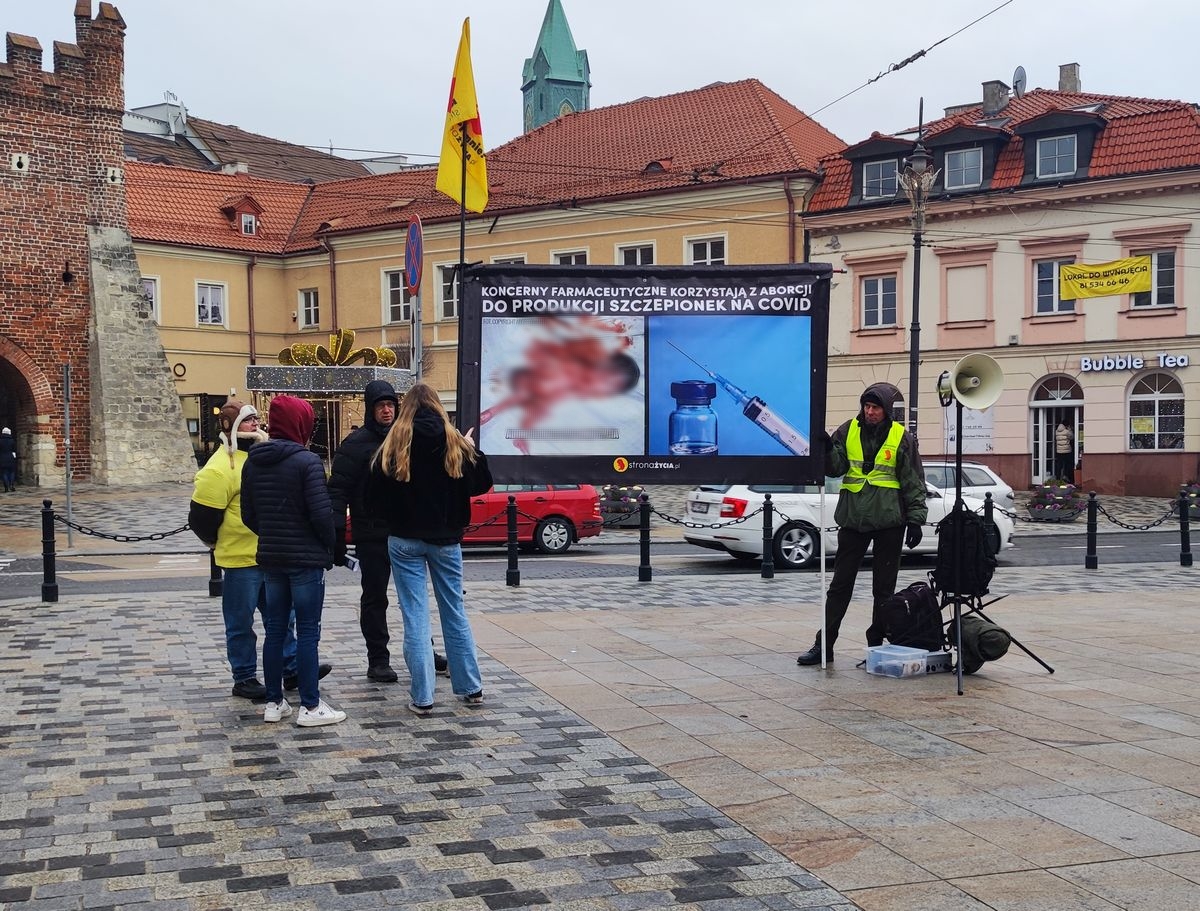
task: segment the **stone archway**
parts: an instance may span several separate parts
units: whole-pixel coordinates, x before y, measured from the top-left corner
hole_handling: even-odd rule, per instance
[[[28,353],[9,338],[0,335],[0,424],[13,430],[18,452],[17,479],[19,484],[42,486],[55,479],[62,480],[62,469],[56,466],[57,441],[51,424],[56,407],[49,379]]]

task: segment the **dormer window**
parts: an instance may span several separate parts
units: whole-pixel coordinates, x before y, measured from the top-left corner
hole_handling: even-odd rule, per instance
[[[897,190],[897,159],[866,162],[863,165],[863,199],[895,197]]]
[[[244,235],[255,235],[257,232],[257,217],[252,213],[241,213],[241,233]]]
[[[979,187],[982,183],[983,161],[983,148],[975,148],[946,151],[944,169],[946,190],[954,190]]]
[[[1036,174],[1038,178],[1073,177],[1077,170],[1076,135],[1064,135],[1037,139],[1037,153]]]

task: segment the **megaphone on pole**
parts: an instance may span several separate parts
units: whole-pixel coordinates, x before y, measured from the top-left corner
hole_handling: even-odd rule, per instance
[[[986,354],[974,353],[961,358],[950,371],[943,372],[938,383],[938,393],[943,406],[948,406],[952,401],[956,401],[965,407],[980,411],[990,408],[999,398],[1003,390],[1003,372],[997,361]]]

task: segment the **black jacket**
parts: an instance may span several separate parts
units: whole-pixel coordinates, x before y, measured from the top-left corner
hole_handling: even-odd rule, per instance
[[[365,503],[386,525],[391,536],[423,540],[434,544],[447,544],[461,541],[464,529],[470,522],[470,497],[486,492],[493,484],[484,453],[477,452],[474,464],[464,460],[462,477],[456,479],[448,477],[443,464],[446,444],[445,429],[441,417],[432,411],[422,410],[416,413],[410,460],[410,481],[401,482],[385,475],[377,464],[371,469],[365,491]]]
[[[345,542],[346,511],[349,506],[353,543],[378,542],[385,541],[388,535],[387,523],[364,509],[363,496],[371,459],[388,433],[389,427],[380,425],[374,418],[374,406],[380,399],[397,398],[392,386],[387,382],[375,380],[367,384],[364,395],[366,415],[363,426],[351,432],[341,443],[335,454],[328,483],[336,542]]]
[[[323,464],[318,456],[292,440],[272,439],[251,448],[242,473],[241,513],[244,524],[258,535],[257,564],[265,569],[283,569],[305,567],[332,567],[333,526]]]
[[[15,437],[10,434],[0,434],[0,468],[10,468],[15,467],[17,461],[15,441]]]

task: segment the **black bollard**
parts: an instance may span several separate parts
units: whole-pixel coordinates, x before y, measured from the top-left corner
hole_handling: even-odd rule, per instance
[[[58,587],[56,580],[54,518],[51,499],[44,499],[42,513],[43,574],[43,582],[41,588],[42,602],[58,602]]]
[[[639,528],[640,562],[638,570],[638,582],[648,582],[652,580],[652,569],[650,563],[650,510],[649,497],[646,493],[640,496],[639,513]]]
[[[1181,567],[1191,567],[1193,563],[1190,547],[1190,531],[1189,498],[1187,494],[1187,485],[1182,485],[1179,497],[1179,518],[1181,542],[1180,563]]]
[[[1087,506],[1087,529],[1085,569],[1098,569],[1097,542],[1098,499],[1094,490],[1089,495]]]
[[[209,553],[210,559],[210,573],[208,589],[209,593],[209,597],[220,597],[223,593],[223,576],[221,568],[217,564],[215,558],[215,551],[210,549]]]
[[[985,492],[984,501],[984,517],[989,534],[992,528],[996,528],[994,521],[994,501],[990,492]],[[1004,541],[997,535],[996,545],[994,555],[998,556],[1003,548]]]
[[[770,493],[766,493],[764,498],[763,511],[762,550],[761,578],[770,579],[774,577],[773,545],[773,513],[774,509]]]
[[[506,573],[506,585],[512,587],[520,587],[520,572],[518,562],[517,511],[516,496],[509,494],[506,509],[507,537],[507,551],[508,563]]]

